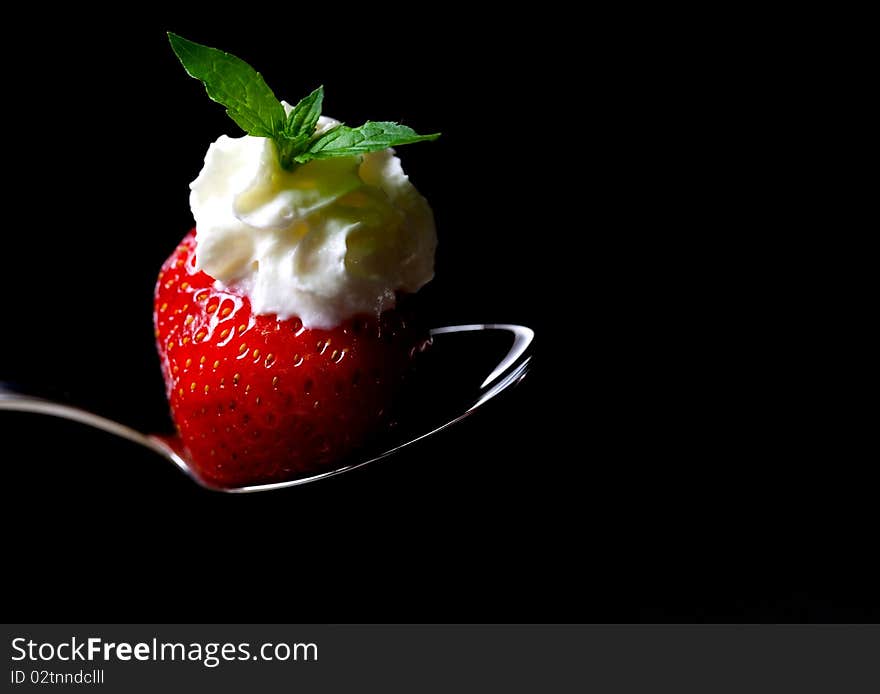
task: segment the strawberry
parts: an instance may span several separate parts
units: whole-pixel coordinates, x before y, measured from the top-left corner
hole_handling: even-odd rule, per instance
[[[329,470],[390,425],[390,409],[414,360],[430,343],[428,333],[415,325],[400,309],[388,310],[380,316],[357,316],[331,330],[305,329],[299,319],[279,320],[273,315],[254,315],[247,297],[215,287],[213,278],[195,268],[195,230],[191,231],[161,268],[155,294],[154,325],[172,415],[194,472],[211,485],[225,488],[280,481]]]

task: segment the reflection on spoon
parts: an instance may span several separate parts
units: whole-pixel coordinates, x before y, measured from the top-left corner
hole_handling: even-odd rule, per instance
[[[174,436],[147,435],[116,422],[79,408],[30,395],[5,383],[0,383],[0,410],[36,413],[72,420],[107,432],[149,448],[172,462],[193,481],[208,489],[237,493],[274,490],[299,485],[333,476],[377,461],[443,430],[461,420],[503,391],[522,380],[526,374],[532,357],[534,333],[530,328],[509,324],[472,324],[437,328],[430,332],[434,340],[430,364],[422,375],[420,389],[430,394],[427,407],[412,408],[411,421],[401,420],[396,437],[363,452],[360,458],[340,467],[321,473],[280,482],[234,488],[218,488],[199,478],[187,462],[185,450]],[[500,348],[494,338],[506,338],[507,344]]]

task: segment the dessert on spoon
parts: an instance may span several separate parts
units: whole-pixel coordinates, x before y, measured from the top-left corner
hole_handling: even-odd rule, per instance
[[[154,319],[159,352],[173,418],[190,461],[202,478],[219,487],[269,483],[330,469],[390,423],[392,408],[418,355],[430,346],[429,332],[420,325],[413,295],[433,277],[436,236],[431,208],[407,178],[391,147],[438,138],[395,123],[374,121],[352,128],[321,115],[324,95],[322,86],[291,107],[279,101],[258,72],[238,58],[169,33],[171,45],[187,72],[204,83],[209,96],[226,107],[229,115],[247,134],[237,138],[222,136],[208,148],[203,169],[191,185],[190,203],[196,225],[161,268],[156,288]]]
[[[525,375],[533,332],[518,325],[471,325],[429,330],[420,314],[418,291],[433,278],[436,235],[432,209],[407,177],[393,147],[437,139],[439,133],[423,135],[395,122],[368,122],[353,128],[322,115],[324,92],[321,86],[292,106],[277,99],[260,74],[237,57],[169,33],[172,48],[188,73],[201,81],[210,95],[246,133],[239,137],[222,136],[209,146],[202,170],[190,185],[190,206],[196,223],[161,267],[155,291],[154,314],[155,337],[177,437],[150,437],[81,410],[0,388],[0,407],[65,416],[122,435],[163,453],[201,484],[215,489],[252,491],[311,481],[370,462],[455,422]],[[387,435],[413,405],[411,390],[432,350],[433,337],[446,339],[485,330],[508,332],[513,343],[486,378],[443,413],[395,440]]]

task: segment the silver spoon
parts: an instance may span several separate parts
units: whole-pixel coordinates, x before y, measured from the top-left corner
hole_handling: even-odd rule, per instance
[[[511,324],[472,324],[437,328],[430,331],[435,345],[431,351],[435,360],[443,358],[444,349],[465,334],[491,331],[506,333],[513,339],[507,352],[478,386],[474,382],[459,400],[455,410],[445,413],[426,425],[422,431],[413,433],[404,441],[395,441],[361,459],[323,473],[280,482],[231,488],[219,488],[199,478],[186,460],[186,451],[175,444],[173,437],[141,433],[122,424],[82,409],[31,395],[0,381],[0,410],[5,410],[48,415],[78,422],[115,435],[146,447],[169,460],[192,480],[201,486],[213,490],[234,493],[269,491],[309,483],[355,469],[387,457],[406,447],[441,431],[460,421],[503,391],[519,382],[526,375],[532,356],[534,333],[530,328]]]

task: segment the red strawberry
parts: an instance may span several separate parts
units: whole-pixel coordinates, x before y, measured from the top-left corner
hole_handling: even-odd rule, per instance
[[[155,295],[154,324],[172,415],[195,472],[212,485],[228,487],[274,482],[331,469],[388,423],[389,410],[415,355],[430,343],[427,332],[416,327],[398,310],[351,319],[331,330],[306,330],[297,318],[280,321],[275,316],[253,315],[248,298],[214,288],[213,278],[195,270],[195,231],[189,233],[161,269]]]

